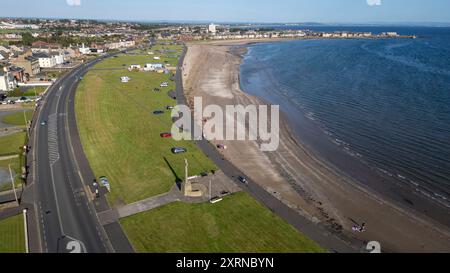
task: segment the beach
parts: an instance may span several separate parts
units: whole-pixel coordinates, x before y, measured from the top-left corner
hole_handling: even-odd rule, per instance
[[[317,224],[322,225],[340,237],[356,239],[364,242],[379,241],[384,252],[450,252],[450,232],[447,226],[439,223],[415,211],[399,205],[377,192],[373,191],[319,158],[301,143],[294,134],[286,117],[282,115],[280,123],[280,148],[274,152],[262,152],[256,141],[224,141],[212,143],[226,145],[227,149],[223,153],[224,157],[282,202]],[[224,107],[228,105],[254,105],[267,104],[261,99],[245,93],[240,89],[239,69],[246,47],[235,48],[234,45],[244,45],[250,41],[233,42],[204,44],[189,44],[183,67],[183,82],[185,94],[191,105],[194,97],[202,97],[204,105],[215,104]],[[366,231],[362,233],[354,233],[351,228],[366,222]]]

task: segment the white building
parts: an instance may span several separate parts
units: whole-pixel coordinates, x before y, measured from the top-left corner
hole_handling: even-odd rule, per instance
[[[87,55],[91,53],[91,52],[90,48],[86,48],[84,44],[85,43],[83,43],[81,48],[79,48],[79,52],[84,55]]]
[[[213,34],[216,34],[217,31],[216,26],[215,24],[210,24],[208,27],[208,31]]]
[[[56,58],[50,54],[44,53],[45,52],[41,52],[39,53],[33,54],[34,57],[38,58],[40,68],[50,68],[56,66]]]
[[[66,58],[64,54],[59,52],[57,53],[52,53],[52,56],[55,60],[56,65],[60,65],[64,63]]]
[[[14,89],[17,85],[17,83],[15,79],[12,75],[12,74],[6,71],[0,71],[0,91],[10,91]]]
[[[105,45],[106,47],[107,48],[111,50],[112,49],[116,49],[127,48],[135,46],[135,41],[131,41],[133,40],[129,41],[122,41],[111,43]]]

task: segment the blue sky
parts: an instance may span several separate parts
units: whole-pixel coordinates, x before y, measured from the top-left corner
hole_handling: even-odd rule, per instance
[[[57,18],[83,18],[133,20],[189,20],[219,22],[236,22],[240,21],[253,22],[331,22],[354,23],[377,22],[450,22],[450,0],[308,0],[17,0],[13,1],[2,1],[0,17],[34,17]]]

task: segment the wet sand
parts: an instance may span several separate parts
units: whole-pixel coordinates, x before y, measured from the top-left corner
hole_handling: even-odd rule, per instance
[[[223,141],[214,143],[227,145],[228,149],[224,152],[224,156],[251,178],[284,203],[316,223],[325,226],[341,237],[354,238],[363,241],[380,241],[383,251],[392,252],[450,252],[450,231],[447,226],[438,223],[410,209],[395,205],[380,194],[376,194],[353,179],[345,175],[316,156],[300,142],[292,132],[286,118],[282,117],[280,125],[280,147],[276,152],[262,153],[256,141]],[[240,49],[237,55],[233,48],[233,43],[222,44],[218,42],[211,44],[188,44],[188,50],[183,67],[183,80],[185,92],[189,102],[192,103],[194,96],[203,97],[203,105],[216,104],[221,106],[230,105],[266,104],[260,99],[245,93],[239,87],[239,68],[241,61],[240,53],[244,53],[246,49]],[[367,224],[367,232],[355,234],[352,230],[352,226],[363,223]],[[239,41],[238,44],[245,44],[249,41]]]

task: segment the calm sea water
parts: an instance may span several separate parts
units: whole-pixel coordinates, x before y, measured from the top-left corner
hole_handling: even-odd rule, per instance
[[[250,46],[241,68],[241,87],[247,92],[260,96],[273,103],[279,103],[291,120],[314,124],[327,140],[354,159],[369,166],[382,176],[406,185],[434,199],[447,203],[450,199],[450,28],[430,28],[384,27],[358,28],[352,27],[344,30],[381,32],[388,31],[419,35],[419,39],[362,40],[313,40],[258,44]],[[314,147],[314,141],[310,141],[311,147],[326,156],[327,150],[319,147]],[[321,27],[316,30],[330,31],[344,28]]]

